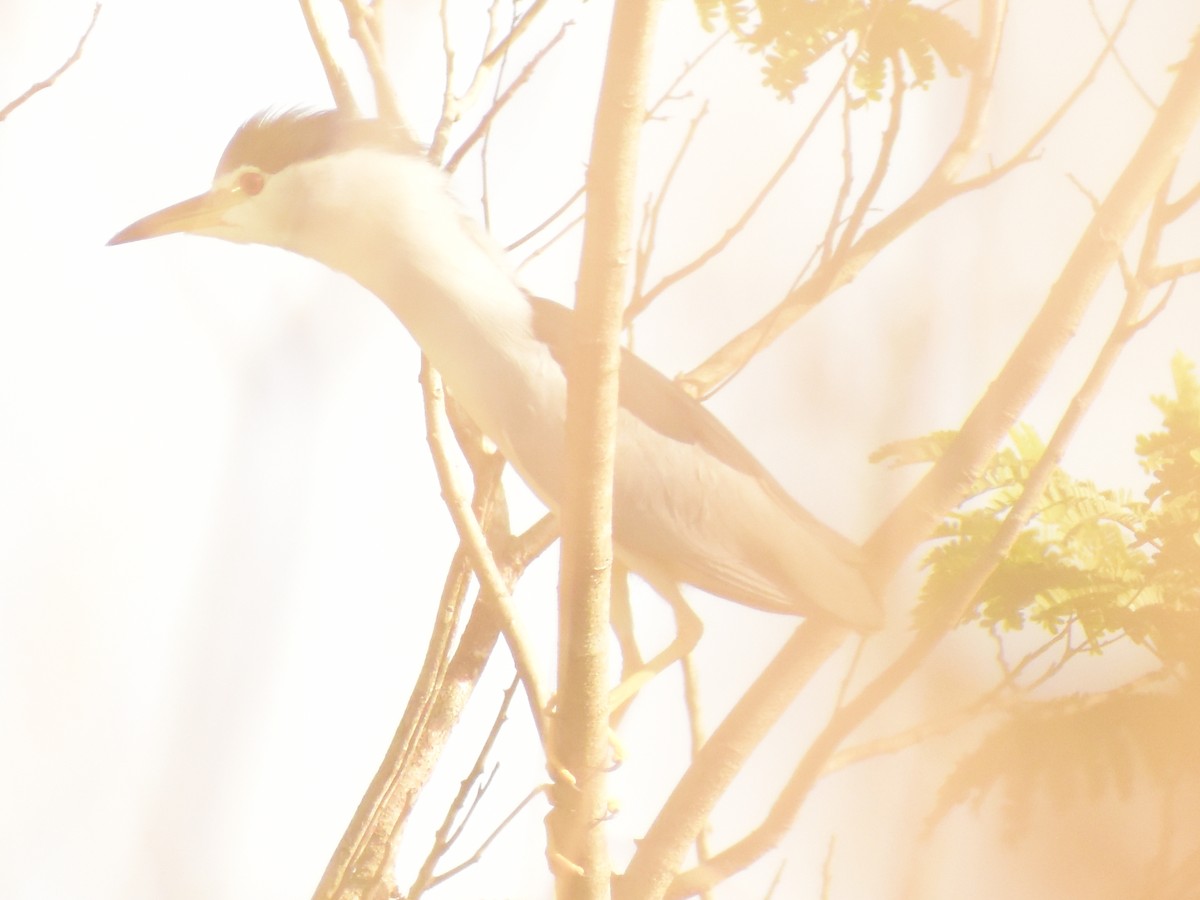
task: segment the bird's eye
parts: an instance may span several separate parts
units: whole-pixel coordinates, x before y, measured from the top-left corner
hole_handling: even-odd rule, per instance
[[[236,190],[250,196],[255,196],[261,192],[265,184],[265,178],[262,172],[254,170],[248,170],[241,173],[236,180]]]

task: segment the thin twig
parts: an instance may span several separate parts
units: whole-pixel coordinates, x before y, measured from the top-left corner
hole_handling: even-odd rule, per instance
[[[843,211],[853,183],[853,158],[852,121],[853,101],[848,80],[844,80],[842,90],[843,98],[842,131],[843,147],[842,151],[843,177],[830,216],[825,236],[820,249],[821,263],[827,263],[834,249],[835,235],[843,220]],[[795,289],[796,285],[792,285],[791,291]]]
[[[821,900],[829,900],[832,888],[832,866],[834,858],[836,845],[836,835],[831,835],[827,848],[826,854],[822,865],[821,892]]]
[[[514,26],[484,57],[477,68],[470,85],[458,101],[459,110],[466,110],[473,106],[492,71],[509,51],[513,44],[520,38],[546,6],[549,0],[535,0],[525,14]]]
[[[562,39],[574,22],[567,20],[547,44],[538,51],[522,69],[512,83],[493,103],[472,132],[457,149],[446,164],[445,168],[451,172],[455,171],[465,155],[489,130],[496,116],[522,87],[529,81],[537,67],[546,56]]]
[[[543,244],[522,259],[516,267],[517,272],[545,253],[559,241],[584,221],[585,213],[581,212],[569,220]]]
[[[586,189],[585,185],[581,184],[570,197],[565,200],[556,210],[523,235],[505,247],[506,253],[511,253],[530,240],[535,237],[562,215],[578,200],[582,197]]]
[[[360,0],[341,0],[352,37],[359,45],[371,77],[379,116],[390,123],[405,137],[407,142],[415,149],[419,146],[408,123],[402,114],[395,91],[388,75],[381,50],[368,20],[368,12],[364,9]]]
[[[478,580],[501,618],[501,629],[508,645],[527,697],[539,736],[544,742],[547,734],[545,716],[548,697],[543,687],[532,652],[526,644],[525,633],[514,610],[507,585],[485,540],[478,520],[459,489],[446,452],[445,432],[448,424],[445,414],[444,396],[440,378],[424,358],[421,377],[427,418],[427,434],[444,499],[461,539],[465,544]]]
[[[471,569],[462,545],[456,550],[447,574],[426,657],[400,723],[379,768],[328,865],[314,898],[322,900],[352,896],[352,885],[373,885],[391,876],[391,859],[400,831],[448,735],[460,713],[498,636],[498,628],[478,604],[449,663],[441,659],[449,649],[470,580]],[[508,532],[499,482],[504,463],[500,456],[486,457],[472,452],[466,454],[475,472],[476,488],[473,506],[480,520]]]
[[[490,845],[500,834],[532,800],[546,792],[545,785],[532,789],[484,840],[473,854],[467,860],[436,876],[431,881],[429,887],[434,887],[454,877],[469,867],[478,863]]]
[[[674,179],[694,139],[701,121],[707,114],[709,107],[707,99],[692,120],[665,174],[653,201],[643,219],[643,239],[638,242],[633,293],[634,300],[640,296],[644,286],[646,273],[655,248],[658,227],[664,203]]]
[[[481,142],[479,163],[480,173],[480,199],[482,215],[485,228],[488,232],[492,232],[489,155],[492,133],[489,128],[484,134]],[[498,31],[499,13],[501,0],[493,0],[489,13],[489,31],[484,47],[485,54],[494,47],[495,35]],[[510,56],[506,53],[501,59],[493,88],[492,105],[498,101]],[[511,14],[510,29],[515,25],[518,14],[515,2],[510,5]]]
[[[981,38],[985,58],[972,79],[960,129],[940,161],[918,189],[890,213],[865,232],[845,253],[837,254],[758,321],[733,338],[693,370],[677,379],[693,396],[704,396],[742,367],[833,292],[851,281],[876,255],[925,216],[960,195],[982,189],[1035,158],[1037,147],[1058,125],[1091,84],[1123,28],[1125,15],[1081,82],[1009,160],[979,176],[958,181],[957,176],[974,151],[981,132],[983,117],[991,92],[1001,39],[1006,0],[997,0],[998,20],[990,28],[991,38]]]
[[[872,173],[845,226],[835,256],[845,256],[855,240],[864,220],[886,176],[899,134],[902,121],[903,101],[906,93],[903,67],[897,53],[891,57],[893,87],[888,124],[885,129]]]
[[[697,69],[700,63],[731,33],[727,29],[718,34],[696,57],[685,63],[677,77],[667,86],[659,97],[647,110],[646,116],[648,120],[656,117],[659,109],[668,101],[674,99],[681,99],[674,94],[682,82]]]
[[[359,108],[345,74],[334,57],[327,40],[318,23],[310,0],[300,0],[300,5],[309,34],[319,58],[337,108],[348,115],[356,116],[360,115]]]
[[[706,736],[703,721],[699,682],[699,674],[696,669],[694,653],[688,653],[681,659],[685,707],[688,716],[691,758],[695,759],[703,744]],[[702,863],[707,862],[711,855],[709,844],[709,827],[706,822],[699,829],[695,838],[695,849],[697,860]],[[711,900],[711,892],[703,892],[700,900]]]
[[[972,191],[990,184],[1019,166],[1034,158],[1039,147],[1064,119],[1077,102],[1093,84],[1108,56],[1114,52],[1116,42],[1125,28],[1129,14],[1137,0],[1129,0],[1119,20],[1105,44],[1098,53],[1091,66],[1072,91],[1043,123],[1007,161],[972,179],[965,180],[958,185],[958,191]]]
[[[1166,282],[1175,281],[1186,276],[1200,272],[1200,257],[1169,264],[1157,266],[1152,270],[1151,276],[1154,284],[1161,284]]]
[[[455,55],[451,40],[448,9],[449,0],[439,0],[439,23],[444,61],[444,81],[442,101],[442,110],[428,153],[429,159],[436,165],[441,165],[443,155],[448,144],[450,131],[458,119],[454,90]]]
[[[945,604],[941,620],[919,633],[904,651],[851,701],[833,716],[809,748],[761,824],[706,865],[677,876],[667,896],[687,896],[740,871],[770,849],[792,822],[832,754],[845,738],[909,678],[971,606],[987,578],[991,575],[1029,520],[1067,446],[1132,334],[1126,326],[1135,321],[1145,295],[1136,291],[1128,294],[1122,312],[1084,381],[1064,413],[1038,462],[1033,465],[1020,496],[1013,504],[989,546],[961,578],[956,591],[957,602]],[[1030,331],[1035,334],[1042,319],[1052,312],[1060,319],[1066,314],[1054,307],[1059,291],[1091,296],[1100,281],[1093,270],[1106,268],[1143,209],[1156,196],[1155,207],[1163,206],[1168,180],[1185,142],[1200,117],[1200,44],[1195,44],[1157,116],[1072,255]],[[1003,408],[1007,413],[1020,408],[1011,389],[1004,393],[1004,372],[995,383],[1007,398]],[[1023,364],[1020,348],[1013,354],[1006,369]],[[1102,251],[1093,246],[1098,229],[1104,229]],[[994,411],[990,414],[1001,419],[1004,433],[1011,423]],[[1088,265],[1077,272],[1081,253]]]
[[[686,264],[665,276],[650,289],[630,303],[625,315],[626,326],[659,296],[675,284],[699,270],[716,257],[743,231],[778,184],[796,161],[848,77],[852,67],[848,61],[838,79],[803,131],[785,157],[735,222],[724,233],[720,238]]]
[[[787,865],[787,858],[781,860],[777,866],[771,882],[768,887],[764,895],[764,900],[772,900],[782,882],[782,877]]]
[[[1200,199],[1200,182],[1197,182],[1183,195],[1178,200],[1168,204],[1165,213],[1168,221],[1176,219],[1185,213],[1195,205]]]
[[[449,805],[442,823],[435,834],[434,842],[421,867],[407,895],[408,900],[416,900],[426,889],[434,885],[434,869],[438,862],[453,845],[470,816],[470,809],[462,818],[462,822],[457,829],[454,824],[464,806],[473,786],[483,774],[484,767],[502,727],[507,720],[507,713],[519,682],[515,676],[509,687],[505,690],[491,728],[482,745],[470,772],[461,782],[459,791]],[[476,795],[476,800],[486,792],[482,788]]]
[[[1152,109],[1157,109],[1158,105],[1138,81],[1120,53],[1113,47],[1113,58],[1125,75],[1130,84],[1145,103]],[[1108,43],[1113,43],[1113,38],[1108,31],[1094,0],[1088,0],[1088,7],[1101,34]],[[1117,30],[1123,27],[1125,21],[1132,7],[1132,2],[1125,10],[1118,25]]]
[[[97,3],[93,10],[91,20],[79,40],[73,53],[47,78],[30,86],[22,94],[0,109],[0,122],[4,121],[9,115],[39,92],[52,86],[59,78],[63,74],[81,58],[84,47],[96,23],[103,4]]]

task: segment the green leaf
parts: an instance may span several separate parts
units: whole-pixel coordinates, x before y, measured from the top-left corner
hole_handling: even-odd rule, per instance
[[[721,12],[739,41],[764,57],[764,83],[783,97],[792,98],[796,89],[807,81],[810,68],[836,48],[853,58],[851,82],[865,100],[881,100],[889,78],[889,69],[906,66],[910,85],[925,88],[935,79],[938,61],[950,76],[957,76],[970,66],[975,53],[975,40],[960,22],[943,12],[906,0],[695,0],[702,26],[711,30]]]

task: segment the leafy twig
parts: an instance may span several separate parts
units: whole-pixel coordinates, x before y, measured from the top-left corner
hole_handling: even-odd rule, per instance
[[[1130,335],[1125,325],[1135,320],[1143,298],[1131,293],[1112,332],[1026,481],[1023,492],[1010,509],[992,543],[960,580],[956,600],[941,611],[941,623],[921,631],[903,652],[852,701],[836,713],[806,753],[761,824],[706,865],[679,875],[668,896],[686,896],[744,868],[773,846],[792,821],[834,751],[859,724],[916,671],[948,631],[959,622],[979,590],[1028,521],[1077,426],[1094,399]],[[1060,309],[1062,292],[1090,297],[1100,280],[1095,267],[1106,268],[1116,258],[1117,250],[1152,195],[1165,196],[1165,182],[1200,114],[1200,45],[1195,43],[1156,119],[1079,244],[1031,328],[1031,335],[1072,316],[1071,307]],[[1003,411],[1021,408],[1003,374],[992,385],[1007,398]],[[990,419],[1003,418],[986,396],[973,415],[985,409]],[[1005,371],[1023,365],[1022,350],[1016,349]],[[1103,250],[1095,246],[1103,230]]]

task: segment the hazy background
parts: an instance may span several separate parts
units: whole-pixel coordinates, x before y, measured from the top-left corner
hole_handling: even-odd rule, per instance
[[[309,895],[394,730],[420,659],[454,539],[426,452],[412,340],[381,304],[344,278],[279,251],[180,237],[109,249],[104,241],[135,218],[205,189],[232,130],[262,107],[330,104],[298,7],[246,0],[185,4],[115,0],[105,7],[79,64],[0,124],[0,874],[2,898],[295,898]],[[1068,173],[1101,197],[1140,139],[1152,112],[1111,64],[1032,165],[928,218],[764,354],[711,404],[803,504],[858,541],[868,535],[914,476],[869,465],[866,455],[883,442],[958,425],[1021,335],[1092,212]],[[1100,896],[1153,850],[1152,815],[1141,799],[1060,820],[1073,841],[1000,845],[994,820],[958,811],[923,841],[919,832],[947,759],[910,752],[859,767],[820,786],[780,854],[738,883],[729,896],[762,896],[780,860],[788,860],[782,896],[816,896],[831,834],[833,897]],[[781,103],[760,86],[759,62],[729,43],[717,50],[646,133],[645,186],[655,186],[702,97],[712,104],[665,209],[654,273],[665,274],[722,234],[807,123],[824,83]],[[662,298],[637,327],[637,350],[669,375],[689,368],[777,301],[820,234],[841,175],[836,127],[801,159],[749,231],[721,259]],[[557,29],[554,7],[578,24],[496,125],[491,145],[493,230],[504,243],[524,233],[577,187],[584,168],[609,5],[553,3],[543,37]],[[1013,3],[994,107],[977,167],[1010,154],[1072,88],[1102,44],[1083,0]],[[1133,435],[1158,423],[1147,396],[1168,391],[1171,353],[1200,357],[1198,290],[1185,282],[1166,311],[1130,347],[1073,445],[1066,467],[1105,486],[1144,487],[1132,455]],[[625,809],[611,829],[621,860],[674,780],[659,754],[686,746],[682,720],[663,710],[679,690],[674,672],[648,688],[626,723],[630,760],[612,784]],[[0,0],[0,105],[55,69],[73,48],[93,9],[86,0],[48,4]],[[697,595],[708,630],[698,653],[710,723],[717,721],[791,623]],[[438,112],[443,76],[435,6],[393,4],[391,53],[406,111],[426,139]],[[1142,0],[1119,47],[1142,86],[1160,100],[1198,22],[1193,0]],[[957,123],[963,85],[940,76],[925,96],[911,96],[895,164],[877,204],[887,209],[921,181]],[[718,846],[760,815],[779,776],[825,707],[810,698],[797,707],[718,814]],[[498,876],[486,859],[477,877],[442,889],[450,897],[524,897],[544,892],[542,808],[531,807],[493,847],[525,870]],[[1048,435],[1122,299],[1115,275],[1028,418]],[[520,701],[497,750],[504,760],[490,806],[470,831],[481,836],[543,775]],[[991,647],[964,635],[906,701],[910,712],[968,691]],[[708,42],[689,2],[668,2],[652,97]],[[521,583],[517,600],[547,655],[553,633],[553,556]],[[531,290],[570,302],[576,245],[569,241],[521,271]],[[512,673],[501,651],[451,752],[467,759]],[[406,833],[407,872],[465,768],[452,765]],[[642,591],[638,617],[653,642],[669,622],[663,603]],[[1197,255],[1195,222],[1174,231],[1164,258]],[[893,642],[904,634],[911,581],[891,596]],[[457,181],[465,204],[478,208],[477,157]],[[515,514],[526,523],[540,512],[511,480]],[[345,33],[338,4],[324,4],[330,34]],[[1097,886],[1085,882],[1093,859],[1109,862]],[[1180,184],[1194,183],[1200,168],[1193,148]],[[455,14],[469,48],[471,3]],[[875,136],[883,122],[870,112],[855,127]],[[1111,26],[1122,4],[1096,3]]]

